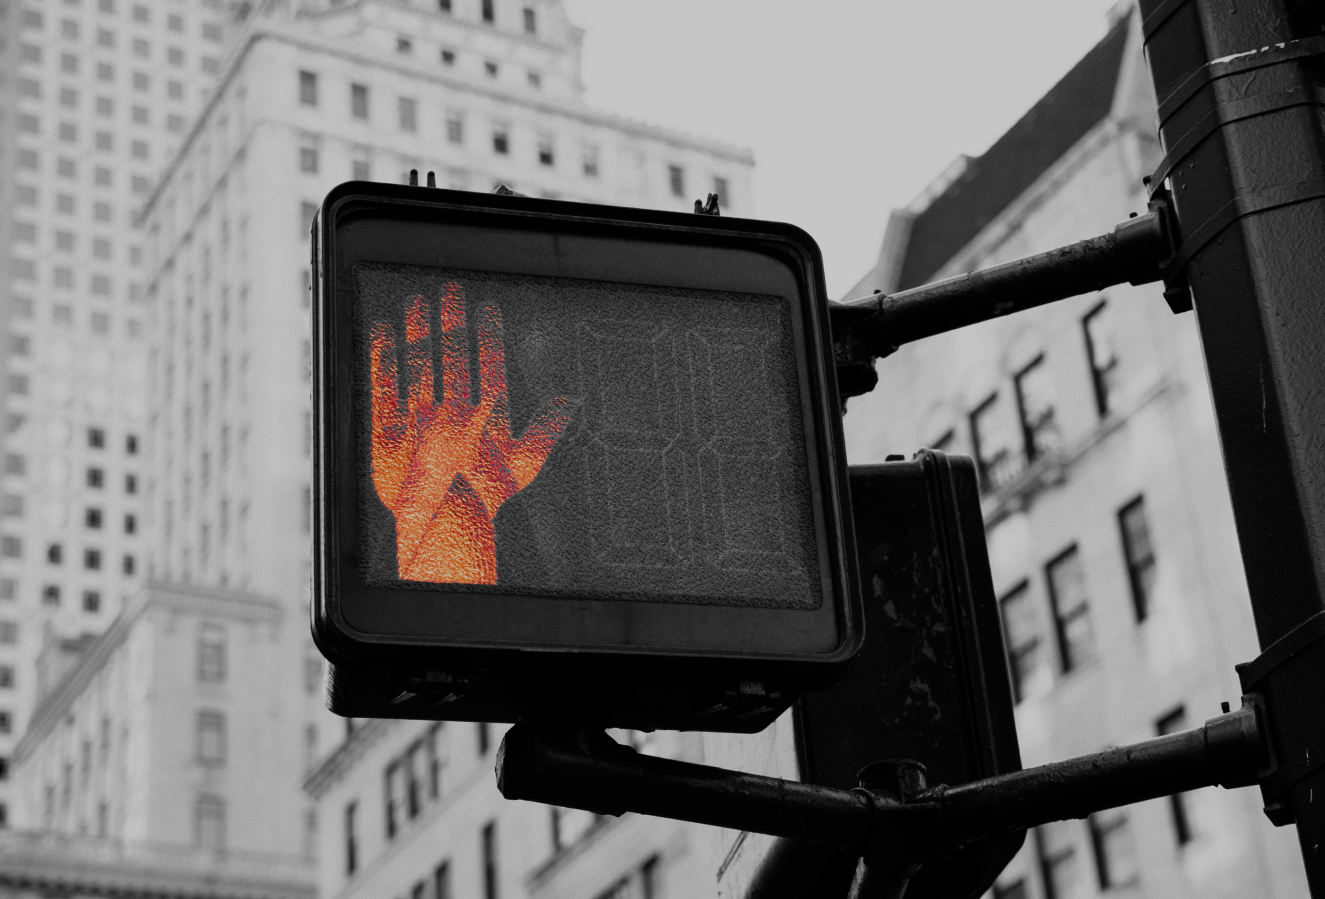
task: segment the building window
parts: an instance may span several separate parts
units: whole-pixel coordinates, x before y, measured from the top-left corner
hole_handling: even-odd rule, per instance
[[[551,138],[544,137],[539,139],[538,150],[538,156],[540,164],[546,166],[550,166],[554,165],[555,159],[553,142]]]
[[[366,181],[370,179],[370,167],[368,161],[364,160],[354,160],[352,163],[352,180],[362,181]],[[306,298],[305,304],[307,307],[308,301]],[[305,275],[307,278],[307,271]]]
[[[1054,822],[1034,829],[1035,842],[1046,899],[1074,899],[1082,893],[1082,879],[1072,836],[1074,822]]]
[[[99,549],[85,549],[84,558],[84,567],[88,570],[99,570],[101,567],[101,553]]]
[[[1006,884],[996,884],[993,889],[993,899],[1030,899],[1027,884],[1025,879],[1018,879]]]
[[[438,0],[438,7],[440,12],[450,14],[452,11],[452,0]]]
[[[358,84],[351,84],[351,112],[353,117],[366,120],[369,116],[368,105],[368,87]]]
[[[47,559],[49,564],[58,565],[62,564],[62,545],[59,543],[53,543],[48,546],[47,553]]]
[[[405,54],[412,53],[412,42],[408,37],[398,36],[396,43],[396,49],[398,53]]]
[[[138,449],[138,441],[136,435],[128,434],[125,441],[126,447],[126,453],[130,455],[136,454]]]
[[[497,846],[496,841],[496,821],[490,821],[483,826],[481,833],[481,839],[484,887],[484,899],[499,899]]]
[[[1057,446],[1057,426],[1055,421],[1049,370],[1042,354],[1014,376],[1014,382],[1026,459],[1029,464]]]
[[[226,758],[226,744],[225,719],[222,713],[217,711],[202,711],[198,713],[196,724],[196,758],[200,764],[210,766],[224,765]]]
[[[15,677],[13,666],[0,666],[0,689],[13,689]]]
[[[1139,496],[1117,512],[1125,562],[1127,567],[1135,615],[1138,622],[1145,620],[1148,615],[1153,597],[1156,574],[1156,561],[1149,531],[1144,502],[1144,497]]]
[[[485,71],[489,77],[494,78],[498,77],[499,71],[498,64],[494,61],[489,60],[484,62]]]
[[[132,576],[135,572],[136,568],[134,556],[127,554],[123,556],[122,563],[122,573],[127,576]]]
[[[1089,827],[1099,887],[1101,891],[1132,886],[1138,882],[1140,873],[1135,844],[1126,814],[1122,811],[1116,809],[1089,816]]]
[[[429,770],[429,799],[436,800],[441,796],[443,769],[445,765],[444,747],[441,742],[441,723],[433,723],[429,728],[427,739],[427,754]]]
[[[480,757],[486,756],[491,746],[490,726],[488,722],[476,722],[477,750]]]
[[[18,622],[14,621],[0,621],[0,643],[18,643]]]
[[[125,492],[128,494],[135,494],[137,491],[137,479],[135,474],[126,474],[125,479]]]
[[[449,862],[443,862],[436,867],[433,878],[434,884],[433,899],[454,899],[451,882]]]
[[[456,55],[452,49],[441,49],[440,57],[443,64],[447,66],[455,65]]]
[[[82,602],[84,611],[90,613],[95,613],[99,611],[101,603],[101,596],[99,591],[91,590],[84,590],[82,598]]]
[[[224,629],[218,624],[203,623],[199,629],[197,677],[199,682],[221,683],[226,679],[226,642]]]
[[[1093,660],[1096,652],[1083,569],[1078,550],[1075,544],[1049,562],[1045,569],[1051,604],[1053,611],[1063,672],[1069,672]]]
[[[42,594],[42,601],[44,605],[57,606],[60,604],[60,586],[53,584],[48,584],[43,587]]]
[[[536,11],[530,7],[523,8],[523,22],[525,32],[529,34],[536,34],[537,30]]]
[[[403,759],[404,765],[405,793],[406,811],[408,818],[412,820],[417,817],[422,807],[422,783],[420,778],[423,761],[423,742],[416,742],[409,747]]]
[[[392,839],[398,831],[398,814],[402,805],[403,793],[403,784],[401,768],[399,761],[394,761],[386,768],[384,776],[385,786],[384,792],[385,798],[385,824],[386,836],[388,840]]]
[[[299,71],[299,88],[300,104],[310,106],[318,106],[318,80],[316,74],[308,71]]]
[[[490,24],[495,24],[495,15],[494,0],[481,0],[481,13],[483,22]]]
[[[352,876],[359,868],[359,843],[355,834],[354,819],[360,805],[356,802],[350,802],[345,805],[345,876]]]
[[[583,173],[586,177],[597,178],[599,175],[599,147],[592,145],[588,145],[582,148],[582,169]]]
[[[1043,638],[1040,619],[1032,600],[1029,583],[1023,581],[999,600],[1009,667],[1015,700],[1019,703],[1047,692],[1052,684],[1052,676]]]
[[[509,138],[508,133],[504,128],[500,128],[493,131],[493,149],[496,154],[505,155],[509,153]]]
[[[718,202],[721,207],[725,207],[729,205],[731,200],[729,181],[727,178],[715,176],[713,180],[713,191],[718,197]]]
[[[969,416],[972,439],[982,489],[987,492],[998,489],[1011,480],[1017,471],[1013,449],[1013,438],[1009,431],[1009,420],[1003,409],[998,391],[989,395]]]
[[[0,710],[0,734],[8,734],[12,732],[12,717],[10,711]]]
[[[197,799],[195,805],[195,845],[219,852],[225,848],[225,806],[222,797],[202,793]]]
[[[94,507],[85,509],[85,526],[90,529],[101,529],[103,517],[101,510]]]
[[[400,97],[398,101],[398,110],[399,126],[401,130],[412,132],[417,131],[417,102],[414,98]]]
[[[86,483],[89,488],[100,489],[104,486],[104,473],[102,469],[94,467],[86,469]]]
[[[682,167],[677,165],[669,165],[668,168],[670,189],[673,196],[680,197],[684,197],[684,173]]]
[[[1186,793],[1175,793],[1168,797],[1176,842],[1180,848],[1191,842],[1195,834],[1188,806]],[[1179,732],[1186,729],[1186,716],[1184,707],[1180,706],[1157,720],[1156,729],[1158,735],[1163,736]]]
[[[317,173],[319,164],[318,151],[315,147],[300,147],[300,171],[308,173]]]
[[[1102,419],[1112,410],[1118,387],[1118,358],[1114,347],[1112,313],[1106,301],[1102,301],[1087,313],[1082,320],[1088,363],[1090,368],[1097,412]]]
[[[449,115],[446,120],[446,132],[448,141],[452,143],[459,144],[463,143],[464,127],[463,117],[456,115]]]
[[[537,89],[541,89],[541,74],[535,71],[531,70],[527,72],[527,81],[530,87]]]

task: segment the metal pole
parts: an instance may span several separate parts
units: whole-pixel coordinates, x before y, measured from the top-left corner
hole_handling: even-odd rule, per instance
[[[1325,8],[1317,1],[1140,0],[1147,53],[1159,103],[1160,132],[1167,155],[1158,175],[1168,175],[1181,232],[1176,264],[1186,266],[1206,361],[1262,657],[1242,670],[1244,691],[1263,693],[1277,771],[1263,785],[1267,814],[1278,824],[1296,821],[1312,896],[1325,898],[1325,801],[1324,752],[1311,750],[1325,744],[1325,628],[1318,626],[1325,608],[1325,265],[1325,118],[1321,111],[1325,69]]]
[[[845,847],[870,853],[882,846],[895,864],[900,852],[902,866],[977,837],[1068,818],[1209,785],[1239,786],[1253,784],[1267,763],[1256,706],[1250,705],[1210,720],[1202,728],[962,785],[923,789],[923,777],[912,778],[919,788],[880,789],[889,768],[920,767],[904,761],[879,764],[865,770],[861,789],[835,789],[638,754],[598,731],[543,728],[522,722],[507,732],[497,759],[498,786],[504,796],[617,815],[630,811]]]

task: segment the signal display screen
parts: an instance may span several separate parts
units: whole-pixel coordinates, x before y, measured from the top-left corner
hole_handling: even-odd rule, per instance
[[[830,586],[817,530],[789,301],[777,296],[378,263],[357,263],[352,270],[355,327],[354,398],[359,480],[359,565],[367,586],[804,609],[819,608]]]

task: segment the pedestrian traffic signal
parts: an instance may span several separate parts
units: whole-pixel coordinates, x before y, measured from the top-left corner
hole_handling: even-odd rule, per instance
[[[814,241],[796,228],[770,223],[388,185],[349,182],[328,195],[314,223],[315,576],[314,635],[331,663],[330,706],[345,715],[510,721],[542,713],[572,714],[605,726],[756,731],[785,709],[799,689],[832,683],[861,644],[861,616],[820,256]]]

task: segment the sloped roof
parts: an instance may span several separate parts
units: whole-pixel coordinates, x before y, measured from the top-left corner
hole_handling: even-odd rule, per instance
[[[914,218],[899,277],[898,290],[926,283],[933,275],[1100,121],[1107,117],[1112,107],[1126,44],[1128,17],[1124,16],[1059,82],[981,156],[970,160],[965,172]]]

